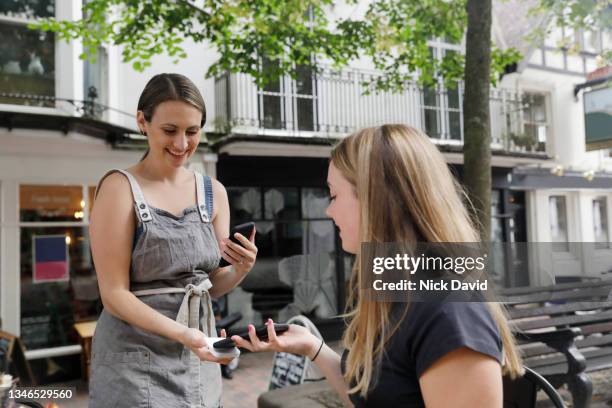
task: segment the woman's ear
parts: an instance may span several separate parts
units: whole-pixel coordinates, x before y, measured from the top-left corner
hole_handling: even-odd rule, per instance
[[[136,117],[139,130],[141,134],[146,136],[146,119],[145,119],[143,111],[139,110],[138,112],[137,110],[137,117]]]

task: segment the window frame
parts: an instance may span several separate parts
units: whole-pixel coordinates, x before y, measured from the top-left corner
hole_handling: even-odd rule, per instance
[[[540,126],[545,126],[546,140],[543,142],[545,147],[541,150],[538,150],[537,147],[539,143],[538,136],[536,133],[536,150],[534,150],[548,153],[550,148],[551,142],[553,140],[552,127],[551,96],[550,92],[531,88],[523,88],[520,93],[522,111],[520,117],[520,128],[523,134],[526,134],[526,129],[525,125]],[[528,109],[523,102],[526,95],[539,95],[543,97],[544,103],[545,122],[529,121],[525,120],[525,110]]]
[[[20,249],[21,241],[21,236],[23,228],[78,228],[89,229],[90,210],[89,189],[96,186],[85,182],[66,183],[65,186],[80,186],[82,193],[82,199],[84,203],[83,210],[83,218],[78,221],[21,221],[21,209],[20,190],[23,185],[55,186],[62,185],[54,181],[32,180],[20,180],[16,185],[16,203],[15,210],[16,228],[18,232],[17,261],[18,273],[16,279],[18,283],[17,289],[19,294],[18,299],[20,305],[22,301],[22,279],[21,275],[22,259],[22,253]],[[46,347],[29,350],[26,354],[26,359],[35,359],[45,357],[49,355],[63,355],[78,354],[81,350],[81,346],[77,342],[64,345]],[[23,312],[20,306],[18,316],[16,316],[20,332]],[[92,258],[91,263],[92,271],[94,267]],[[69,274],[71,269],[69,265]]]
[[[315,72],[311,68],[311,94],[306,94],[298,93],[297,78],[295,79],[288,75],[284,75],[278,78],[278,91],[271,91],[261,87],[257,87],[258,115],[259,127],[267,132],[273,131],[290,132],[296,132],[300,134],[313,134],[319,130],[318,107],[317,76]],[[265,126],[264,116],[265,112],[265,96],[270,96],[278,98],[280,102],[280,127],[278,128]],[[312,130],[306,130],[300,129],[300,122],[298,104],[299,99],[312,100]],[[263,71],[264,65],[262,61],[260,68]]]
[[[439,75],[434,86],[426,88],[422,87],[420,92],[421,116],[422,130],[432,139],[443,141],[447,144],[452,144],[461,145],[464,140],[464,127],[463,108],[464,86],[462,81],[458,82],[456,89],[450,89],[445,86],[442,78]],[[450,51],[465,54],[465,36],[459,44],[450,43],[441,38],[435,38],[428,41],[428,45],[433,54],[432,56],[436,61],[441,62],[446,53]],[[436,134],[430,134],[426,127],[426,111],[431,111],[435,112],[436,122]],[[451,135],[451,124],[450,113],[459,113],[459,137],[456,138]],[[449,98],[449,92],[457,92],[458,100],[458,107],[450,107]],[[435,105],[426,105],[425,100],[426,92],[431,91],[435,93]]]

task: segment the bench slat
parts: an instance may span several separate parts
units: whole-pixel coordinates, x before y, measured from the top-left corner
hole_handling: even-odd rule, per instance
[[[607,311],[602,313],[583,315],[576,315],[550,318],[545,316],[541,319],[520,321],[515,321],[514,324],[523,331],[546,328],[571,325],[573,327],[580,327],[580,325],[585,325],[589,323],[602,322],[600,321],[612,320],[612,311]]]
[[[533,293],[562,291],[569,289],[576,289],[594,287],[610,284],[612,284],[612,279],[607,279],[603,280],[595,279],[592,281],[585,282],[567,283],[557,284],[545,286],[533,286],[509,288],[504,288],[499,290],[499,294],[506,296],[511,296],[529,294]]]
[[[528,343],[520,346],[523,358],[527,358],[539,355],[553,354],[558,352],[552,348],[542,343]],[[576,345],[579,349],[598,346],[612,346],[612,334],[608,334],[603,336],[590,336],[576,341]]]
[[[584,336],[589,335],[597,333],[601,333],[612,332],[612,322],[607,322],[609,323],[601,323],[590,325],[588,325],[580,327],[581,330]]]
[[[604,301],[602,302],[573,302],[565,304],[542,306],[544,307],[518,308],[509,308],[509,314],[511,319],[515,319],[545,315],[552,315],[570,312],[599,309],[605,309],[612,308],[612,301]]]
[[[552,355],[541,358],[536,357],[526,358],[523,362],[531,368],[536,369],[536,371],[541,372],[536,368],[562,364],[564,364],[567,370],[566,358],[562,353],[557,353]],[[587,371],[591,370],[588,361],[595,358],[610,357],[612,363],[612,347],[605,347],[596,349],[583,351],[583,355],[587,358]]]
[[[513,296],[501,296],[500,302],[501,301],[509,305],[514,305],[532,303],[540,303],[550,301],[558,301],[577,300],[581,299],[586,300],[592,299],[597,301],[606,300],[612,289],[612,283],[591,288],[574,290],[567,290],[556,292],[541,292],[533,294]]]

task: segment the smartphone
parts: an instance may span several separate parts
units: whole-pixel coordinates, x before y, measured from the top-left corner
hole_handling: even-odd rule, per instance
[[[237,233],[239,233],[249,239],[255,226],[255,222],[246,222],[248,223],[241,224],[233,227],[229,238],[231,241],[241,246],[243,246],[234,235]],[[218,267],[224,267],[232,265],[223,258],[221,258]]]
[[[232,341],[229,335],[229,337],[214,343],[212,347],[219,349],[224,349],[231,348],[236,346],[233,340]],[[268,340],[268,334],[267,327],[268,326],[264,325],[256,329],[256,333],[257,337],[261,340]],[[279,334],[289,330],[289,324],[278,324],[274,323],[274,329],[277,334]],[[237,335],[244,339],[248,341],[250,340],[249,336],[248,331],[237,334]]]

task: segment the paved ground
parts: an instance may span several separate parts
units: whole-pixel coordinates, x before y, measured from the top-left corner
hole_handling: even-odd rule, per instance
[[[248,408],[257,406],[257,399],[260,394],[268,390],[269,378],[271,373],[273,358],[273,353],[243,353],[240,358],[240,363],[238,368],[233,374],[233,380],[223,379],[223,398],[224,408]],[[57,408],[86,408],[88,405],[88,397],[87,384],[83,381],[73,381],[73,382],[61,384],[63,386],[76,387],[77,393],[76,397],[70,400],[62,401],[55,401]],[[337,348],[337,344],[333,344],[332,347]],[[40,401],[45,403],[48,401]]]
[[[223,400],[225,408],[242,408],[257,407],[257,397],[267,390],[272,366],[273,353],[244,353],[240,359],[240,366],[234,373],[234,378],[230,380],[223,379]],[[594,385],[594,394],[592,408],[612,408],[612,369],[595,372],[590,374]],[[57,408],[84,408],[88,406],[87,389],[87,384],[82,381],[75,381],[64,385],[77,388],[77,397],[69,401],[57,401]],[[571,400],[567,391],[563,388],[560,392],[567,404],[571,408]],[[552,406],[542,401],[537,406],[542,408]],[[332,346],[338,350],[337,343]]]

